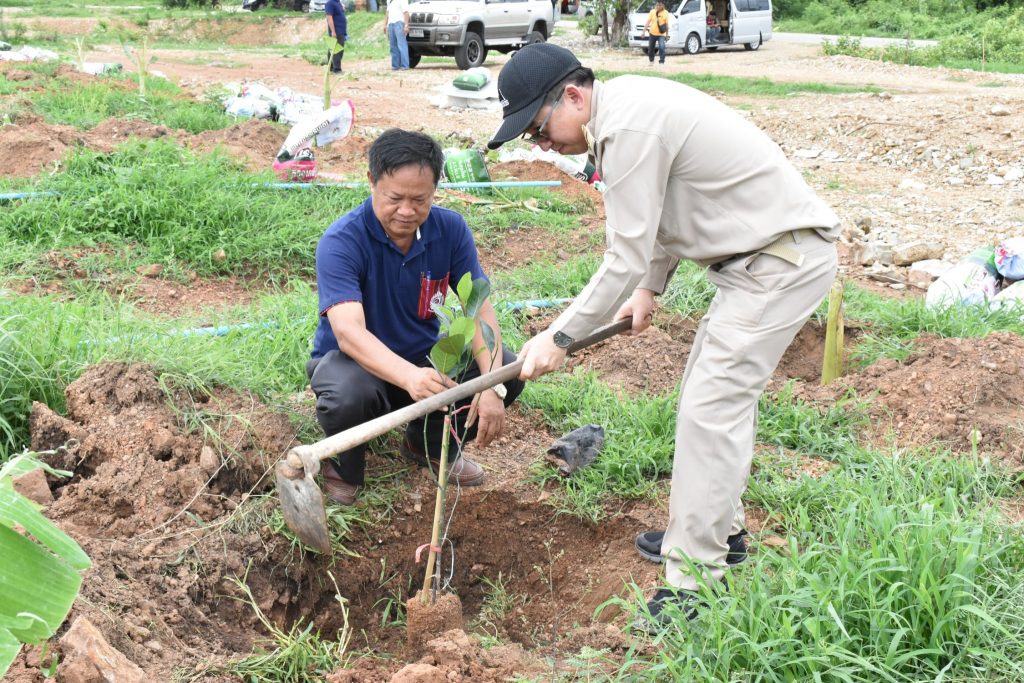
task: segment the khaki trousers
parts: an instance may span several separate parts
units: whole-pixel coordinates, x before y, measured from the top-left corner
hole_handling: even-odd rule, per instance
[[[683,558],[688,558],[707,579],[720,580],[725,574],[728,536],[743,528],[744,514],[740,498],[745,489],[753,457],[758,399],[793,338],[827,294],[835,278],[837,258],[835,245],[813,234],[794,234],[790,247],[805,256],[800,267],[770,254],[752,254],[709,268],[708,277],[719,289],[700,324],[683,375],[677,421],[668,524],[662,547],[668,585],[693,590],[698,585]]]

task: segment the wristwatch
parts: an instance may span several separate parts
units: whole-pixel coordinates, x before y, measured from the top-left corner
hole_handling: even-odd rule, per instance
[[[507,393],[507,389],[504,384],[497,384],[496,386],[490,387],[501,400],[505,400]]]
[[[566,349],[574,342],[573,338],[560,331],[556,331],[553,335],[553,341],[556,346],[560,348]]]

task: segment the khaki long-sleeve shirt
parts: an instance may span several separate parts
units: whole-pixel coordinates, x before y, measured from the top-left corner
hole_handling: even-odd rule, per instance
[[[609,319],[638,286],[661,294],[680,259],[709,264],[766,247],[786,231],[814,227],[825,239],[836,240],[839,232],[839,217],[816,195],[770,137],[726,105],[695,89],[669,80],[638,76],[621,76],[605,83],[594,81],[591,117],[586,130],[595,164],[607,187],[604,194],[607,248],[601,265],[582,292],[550,327],[574,338],[585,336]]]

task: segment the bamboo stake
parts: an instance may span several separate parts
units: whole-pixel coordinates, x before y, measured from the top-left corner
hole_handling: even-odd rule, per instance
[[[824,356],[821,383],[825,385],[842,375],[843,367],[844,342],[843,305],[843,284],[841,280],[837,280],[830,289],[826,328]]]
[[[433,550],[439,546],[440,529],[444,511],[445,497],[447,485],[447,466],[451,417],[446,414],[444,420],[444,430],[442,438],[440,461],[438,469],[438,486],[436,495],[432,534],[431,538],[423,587],[421,594],[421,603],[425,605],[436,600],[436,595],[432,599],[428,598],[431,581],[433,577],[437,553]]]

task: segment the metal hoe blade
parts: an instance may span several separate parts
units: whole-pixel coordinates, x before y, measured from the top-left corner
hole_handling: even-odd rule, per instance
[[[276,482],[284,519],[287,525],[304,544],[324,554],[330,553],[331,546],[323,500],[321,492],[314,480],[314,472],[293,469],[286,461],[280,461],[276,467]]]

